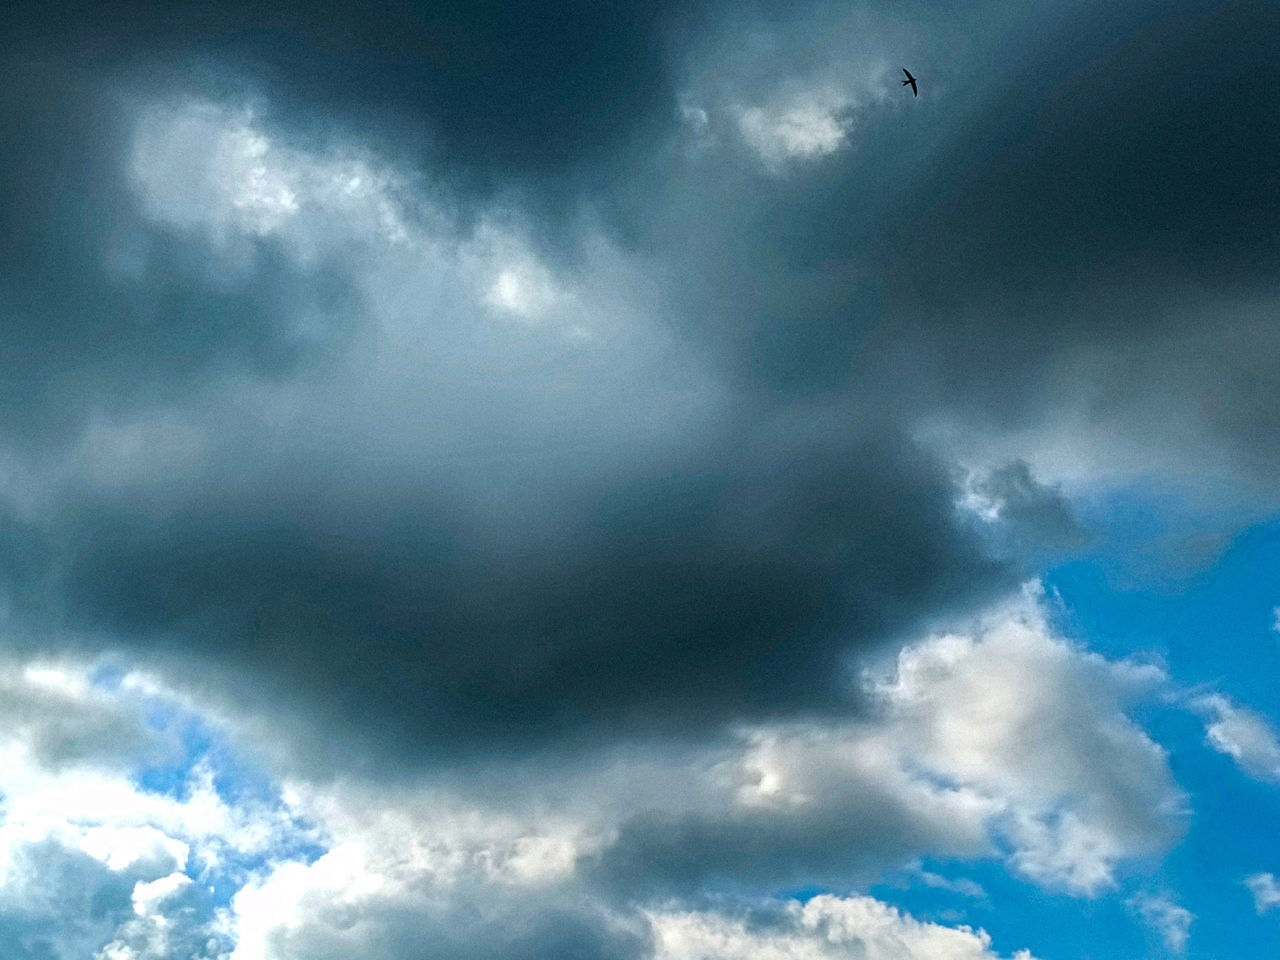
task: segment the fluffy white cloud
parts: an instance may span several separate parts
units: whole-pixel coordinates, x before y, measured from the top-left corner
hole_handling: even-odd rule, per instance
[[[1190,911],[1179,905],[1165,894],[1142,893],[1128,900],[1128,906],[1146,922],[1158,931],[1167,948],[1174,953],[1184,953],[1194,916]]]
[[[1165,680],[1156,667],[1106,661],[1053,635],[1036,598],[1029,597],[997,612],[972,634],[942,635],[903,650],[891,675],[869,683],[882,711],[877,722],[823,727],[789,727],[754,733],[743,762],[739,802],[788,812],[839,805],[870,783],[884,784],[919,824],[938,823],[938,837],[949,837],[958,853],[984,849],[991,830],[1008,846],[1011,866],[1035,882],[1091,896],[1113,885],[1115,866],[1124,858],[1156,852],[1174,839],[1184,797],[1171,778],[1164,751],[1125,716],[1129,702]]]
[[[79,960],[161,960],[219,958],[228,941],[217,931],[211,884],[244,882],[244,864],[299,848],[310,836],[280,803],[255,795],[231,796],[214,781],[238,774],[224,759],[216,776],[207,759],[194,755],[182,738],[196,718],[154,684],[140,686],[109,671],[101,676],[90,665],[67,662],[27,664],[9,662],[0,667],[0,714],[6,718],[0,736],[0,935],[33,955]],[[165,790],[146,786],[146,772],[165,775]]]
[[[1280,882],[1272,873],[1258,873],[1247,877],[1244,883],[1253,895],[1256,909],[1259,914],[1272,909],[1280,908]]]
[[[1280,744],[1274,730],[1264,717],[1250,710],[1235,705],[1226,697],[1219,694],[1213,694],[1196,699],[1195,706],[1206,719],[1206,737],[1208,744],[1218,751],[1232,758],[1244,772],[1258,779],[1280,783]]]
[[[867,897],[839,898],[822,894],[802,904],[789,903],[772,923],[750,923],[746,917],[704,912],[655,913],[650,917],[655,941],[655,960],[822,960],[857,957],[867,960],[991,960],[999,955],[991,949],[991,939],[985,931],[964,927],[954,928],[919,921],[883,903]],[[1033,960],[1028,951],[1018,951],[1015,960]]]

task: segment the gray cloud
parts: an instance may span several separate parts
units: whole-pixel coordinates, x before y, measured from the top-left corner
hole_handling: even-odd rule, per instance
[[[217,4],[10,4],[0,36],[0,566],[6,645],[145,663],[149,683],[217,712],[288,777],[289,801],[229,802],[207,771],[171,769],[190,743],[98,689],[31,693],[27,677],[0,678],[0,717],[34,758],[32,783],[62,804],[58,829],[12,848],[28,885],[0,904],[0,945],[15,956],[214,956],[234,939],[269,956],[686,957],[717,937],[738,952],[826,950],[833,932],[875,955],[888,937],[984,959],[996,953],[986,935],[920,923],[862,897],[824,898],[809,914],[761,898],[814,883],[851,893],[923,856],[996,859],[1041,888],[1094,897],[1177,838],[1183,801],[1162,752],[1126,713],[1160,672],[1085,655],[1027,618],[909,646],[879,683],[857,684],[866,657],[959,621],[1083,540],[1070,498],[1108,475],[1149,471],[1198,484],[1206,462],[1260,504],[1275,504],[1274,313],[1276,93],[1255,79],[1266,74],[1280,22],[1263,4],[878,4],[857,13],[770,3]],[[1251,714],[1205,698],[1211,742],[1257,773],[1273,773],[1275,740]],[[180,798],[144,789],[123,772],[144,760],[183,782]],[[1154,898],[1132,906],[1185,939],[1186,913]],[[220,863],[236,896],[218,905],[177,874],[209,880]],[[120,824],[75,805],[102,789],[122,797]],[[903,99],[894,75],[905,64],[921,79],[920,99]],[[6,794],[38,793],[5,764]]]
[[[1080,10],[1059,20],[1015,7],[961,44],[952,20],[893,26],[890,16],[775,18],[771,7],[597,10],[480,4],[425,12],[181,6],[162,15],[127,4],[53,22],[32,15],[6,39],[6,117],[21,134],[7,141],[4,278],[11,527],[4,563],[15,610],[29,632],[64,632],[219,667],[244,695],[337,721],[365,750],[467,749],[482,741],[675,730],[830,709],[846,698],[847,655],[990,596],[1072,539],[1068,511],[1021,435],[1109,427],[1121,448],[1141,434],[1240,452],[1245,467],[1268,463],[1266,331],[1232,318],[1239,297],[1262,290],[1274,204],[1255,173],[1275,131],[1242,119],[1223,92],[1251,70],[1258,43],[1218,70],[1237,19],[1198,5],[1172,20],[1155,5]],[[1013,440],[985,482],[1006,505],[1006,534],[989,538],[955,510],[954,452],[970,435]],[[921,101],[898,110],[883,89],[903,52],[923,58]],[[1096,64],[1122,61],[1147,95],[1136,103]],[[1024,58],[1004,58],[1005,39],[1044,27]],[[1222,336],[1205,335],[1198,303],[1217,305]]]
[[[88,663],[5,663],[9,696],[33,704],[27,724],[6,724],[0,742],[6,810],[0,826],[0,865],[9,879],[0,900],[0,929],[52,956],[86,956],[98,948],[106,960],[223,955],[234,945],[244,956],[341,958],[367,955],[516,956],[681,956],[670,924],[801,909],[773,899],[780,889],[818,883],[848,895],[922,856],[1001,861],[1041,888],[1092,897],[1122,881],[1132,861],[1161,851],[1177,832],[1180,797],[1163,752],[1127,714],[1165,680],[1159,670],[1088,654],[1053,634],[1034,596],[991,610],[970,633],[935,635],[907,646],[886,673],[865,676],[871,709],[822,719],[744,724],[734,734],[675,743],[605,743],[583,750],[425,765],[397,782],[369,779],[357,771],[308,777],[295,751],[311,749],[313,730],[297,730],[298,719],[253,714],[192,692],[199,679],[171,687],[147,670],[103,675]],[[871,898],[848,896],[847,937],[874,942],[889,932],[980,948],[950,928],[922,925]],[[91,743],[55,764],[42,762],[37,748],[60,728],[110,724],[134,736]],[[153,755],[143,742],[159,716],[164,735],[185,745],[180,761]]]
[[[70,624],[181,650],[192,633],[202,636],[202,657],[251,670],[287,700],[336,699],[382,737],[402,727],[412,739],[457,746],[474,737],[522,737],[581,725],[678,728],[798,708],[829,708],[847,702],[843,651],[906,629],[926,611],[988,595],[1006,575],[954,521],[947,479],[904,442],[888,436],[825,441],[811,423],[786,418],[743,432],[672,475],[639,474],[591,508],[521,526],[476,517],[476,506],[422,491],[386,507],[338,498],[330,508],[346,516],[340,532],[285,490],[253,505],[237,498],[153,518],[103,509],[85,511],[56,536],[75,543],[75,557],[53,589]],[[838,431],[843,419],[822,419]]]
[[[631,261],[605,245],[596,272],[545,265],[528,244],[521,222],[494,216],[468,226],[396,168],[345,146],[308,150],[235,112],[184,99],[133,112],[138,126],[126,154],[135,216],[177,238],[207,266],[204,282],[264,286],[258,260],[266,254],[300,271],[326,270],[344,287],[353,328],[341,343],[323,333],[318,342],[334,349],[283,376],[224,366],[220,378],[174,387],[167,404],[91,406],[74,446],[36,455],[34,488],[59,475],[64,485],[35,506],[25,533],[49,558],[45,571],[14,582],[28,604],[46,596],[48,624],[197,656],[293,708],[324,704],[361,717],[360,741],[460,747],[475,739],[540,737],[569,729],[678,728],[843,703],[845,650],[889,637],[947,606],[971,604],[1008,583],[1014,568],[987,558],[984,544],[956,519],[949,473],[892,425],[853,399],[781,404],[736,389],[651,314],[655,305],[621,298],[610,281],[636,282]],[[306,301],[256,309],[289,330],[304,329],[312,306]]]

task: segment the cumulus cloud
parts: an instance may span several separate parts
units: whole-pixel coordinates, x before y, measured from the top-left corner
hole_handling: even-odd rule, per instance
[[[752,875],[764,883],[850,884],[873,877],[888,864],[902,865],[923,853],[975,858],[1002,854],[1012,868],[1039,885],[1092,897],[1112,888],[1124,860],[1159,853],[1178,837],[1185,801],[1168,768],[1165,752],[1125,715],[1129,706],[1164,682],[1159,669],[1130,663],[1114,663],[1075,648],[1050,631],[1033,597],[999,609],[969,634],[940,635],[905,648],[891,672],[868,680],[875,715],[863,720],[763,724],[744,727],[737,748],[721,755],[702,778],[684,774],[684,806],[660,797],[622,817],[617,841],[596,855],[597,869],[614,884],[633,885],[644,863],[656,883],[676,891],[707,887]]]
[[[999,803],[1003,835],[1013,844],[1011,863],[1036,880],[1090,896],[1113,884],[1117,859],[1158,848],[1173,838],[1169,819],[1182,807],[1181,795],[1168,771],[1165,752],[1124,715],[1127,702],[1164,680],[1158,668],[1128,663],[1110,663],[1054,637],[1034,602],[991,621],[978,636],[946,635],[902,652],[895,676],[874,686],[889,705],[914,761],[948,782],[963,785]]]
[[[0,940],[7,956],[110,960],[169,960],[173,957],[222,958],[230,940],[220,931],[215,888],[244,883],[252,864],[303,849],[311,834],[279,801],[234,786],[243,769],[223,757],[215,773],[207,746],[192,750],[199,720],[154,684],[147,693],[109,669],[72,661],[24,663],[7,658],[3,671],[6,704],[21,704],[21,721],[7,724],[0,740],[2,809],[0,813]],[[76,730],[92,730],[94,737],[70,736]]]
[[[865,717],[747,724],[733,734],[627,748],[601,744],[585,754],[480,762],[392,781],[349,776],[314,779],[286,761],[289,741],[271,717],[227,713],[204,693],[185,693],[147,673],[101,672],[73,663],[11,668],[12,687],[61,707],[9,732],[0,835],[6,902],[62,926],[58,956],[96,955],[105,960],[160,960],[174,955],[266,960],[299,955],[336,960],[369,954],[411,958],[426,948],[447,957],[645,956],[796,955],[862,948],[872,957],[897,945],[912,956],[996,956],[983,932],[920,922],[868,897],[817,897],[802,905],[768,904],[768,891],[802,881],[858,889],[925,856],[1004,861],[1034,883],[1088,897],[1108,888],[1126,859],[1158,852],[1177,832],[1179,796],[1160,751],[1124,713],[1132,700],[1163,680],[1158,670],[1090,655],[1052,634],[1034,592],[985,614],[969,632],[932,636],[904,649],[891,668],[865,680],[874,709]],[[158,753],[148,736],[98,742],[73,755],[31,753],[43,727],[106,714],[169,745]],[[113,911],[90,918],[55,890],[37,896],[56,875],[110,899]],[[254,752],[274,764],[264,780],[236,751],[255,740],[287,746],[282,753]],[[923,872],[924,884],[982,897],[980,886]],[[728,907],[706,908],[707,895],[754,912],[751,922]]]
[[[1206,741],[1213,749],[1232,758],[1245,773],[1252,777],[1267,781],[1280,782],[1280,743],[1272,726],[1262,715],[1234,704],[1229,698],[1219,694],[1213,694],[1196,699],[1195,708],[1206,718]]]
[[[989,955],[983,935],[918,922],[856,896],[746,920],[705,900],[819,882],[854,891],[922,856],[999,860],[1029,883],[1088,897],[1116,887],[1130,858],[1155,855],[1177,836],[1183,802],[1161,750],[1130,717],[1160,671],[1092,655],[1055,634],[1032,604],[920,639],[977,609],[1079,538],[1066,496],[1119,473],[1152,470],[1198,483],[1206,462],[1269,505],[1277,462],[1273,312],[1271,138],[1229,95],[1267,64],[1266,16],[1208,22],[1201,8],[1170,21],[1160,3],[1125,4],[1123,31],[1098,28],[1111,4],[1047,13],[1032,4],[878,14],[747,4],[467,4],[416,10],[181,2],[121,17],[111,6],[56,19],[20,0],[3,38],[0,303],[0,574],[15,642],[140,657],[150,672],[119,684],[59,663],[0,675],[6,951],[16,956],[377,956],[636,957],[673,930],[672,950],[830,951],[834,942]],[[200,703],[258,737],[278,773],[262,798],[229,789],[237,765],[157,720]],[[1265,779],[1280,767],[1273,733],[1254,715],[1212,696],[1203,702],[1210,743]],[[890,658],[855,697],[848,681],[868,653]],[[895,86],[901,59],[929,86],[917,101]],[[1137,112],[1112,81],[1121,69],[1147,92]],[[1009,58],[1010,29],[1030,45]]]
[[[949,960],[983,960],[1000,956],[991,947],[991,939],[987,932],[966,927],[952,928],[917,920],[887,905],[866,897],[840,898],[822,894],[802,904],[792,902],[767,922],[751,922],[747,917],[700,912],[653,914],[650,919],[654,931],[656,960],[702,960],[713,956],[720,960],[786,960],[799,957],[829,960],[852,955],[872,960],[928,960],[945,957]],[[1033,960],[1025,949],[1013,955],[1014,960]]]

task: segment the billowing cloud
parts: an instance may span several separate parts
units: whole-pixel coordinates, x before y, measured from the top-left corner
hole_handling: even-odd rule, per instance
[[[221,960],[231,944],[220,919],[227,887],[241,885],[256,865],[306,850],[313,834],[272,792],[250,789],[251,773],[215,749],[216,737],[176,698],[137,676],[68,661],[21,663],[5,660],[4,703],[20,709],[14,723],[7,723],[0,747],[4,758],[0,784],[0,940],[7,956],[120,960],[166,960],[178,956]]]
[[[1129,480],[1213,498],[1204,473],[1229,492],[1217,539],[1276,501],[1275,184],[1277,92],[1264,84],[1280,17],[1252,3],[992,5],[711,3],[219,4],[70,3],[57,11],[19,0],[0,34],[0,320],[0,663],[0,792],[0,954],[113,960],[454,957],[574,958],[833,953],[998,956],[984,933],[913,917],[862,895],[886,871],[914,871],[926,890],[991,894],[919,867],[923,861],[1006,867],[1021,885],[1087,898],[1123,888],[1133,910],[1182,944],[1191,914],[1165,897],[1131,897],[1130,863],[1166,851],[1184,824],[1185,800],[1135,707],[1168,681],[1161,669],[1090,653],[1059,634],[1036,601],[989,605],[1088,540],[1078,505]],[[1217,695],[1197,699],[1211,745],[1259,779],[1276,779],[1280,748],[1263,718]],[[903,65],[921,78],[918,100],[897,84]],[[778,891],[821,889],[803,904]]]
[[[923,960],[945,957],[955,960],[986,960],[1000,955],[991,948],[991,938],[983,931],[921,922],[871,898],[839,898],[825,895],[789,905],[772,923],[749,922],[748,918],[705,913],[658,914],[652,917],[656,941],[655,960],[699,960],[713,956],[722,960],[785,960],[802,957],[826,960],[853,955],[872,960]],[[1028,951],[1017,951],[1013,960],[1033,960]]]
[[[917,762],[932,767],[944,781],[973,785],[986,794],[1006,797],[1006,827],[1014,866],[1037,880],[1088,894],[1110,885],[1115,858],[1158,846],[1170,838],[1167,818],[1180,808],[1179,794],[1168,772],[1163,750],[1124,717],[1127,700],[1162,680],[1156,667],[1110,663],[1073,649],[1051,636],[1033,607],[996,621],[980,637],[947,636],[903,652],[894,681],[879,688],[901,717],[902,735]]]
[[[14,334],[5,492],[15,557],[6,582],[31,618],[100,638],[216,666],[224,681],[320,720],[334,701],[362,722],[340,733],[406,756],[442,744],[718,723],[839,708],[845,657],[988,599],[1074,538],[1040,413],[1077,411],[1087,425],[1129,423],[1145,399],[1103,404],[1126,344],[1200,336],[1183,318],[1137,317],[1101,360],[1073,339],[1077,315],[1045,294],[1029,323],[996,302],[1031,269],[1018,257],[1000,271],[999,216],[975,217],[967,230],[993,257],[963,271],[955,209],[916,208],[973,175],[977,195],[994,190],[995,168],[941,162],[988,138],[928,119],[966,77],[980,117],[1029,123],[1002,92],[946,58],[915,71],[934,85],[919,102],[891,101],[893,59],[963,32],[951,21],[908,23],[875,12],[774,22],[754,11],[556,13],[574,27],[533,51],[513,25],[551,22],[524,12],[500,28],[477,13],[398,15],[391,50],[471,49],[514,100],[483,97],[473,78],[372,55],[363,26],[270,70],[268,29],[257,13],[217,44],[199,45],[200,19],[187,7],[162,21],[145,17],[119,47],[188,58],[143,77],[106,63],[67,74],[33,113],[21,88],[5,95],[14,126],[41,156],[66,158],[61,178],[28,179],[25,203],[48,205],[5,260]],[[689,124],[745,148],[743,117],[761,145],[804,163],[775,183],[728,149],[681,155]],[[976,469],[1010,533],[994,536],[955,514],[957,477]],[[51,64],[89,42],[81,28],[43,41]],[[617,75],[588,85],[606,49],[629,52]],[[541,70],[553,50],[578,52],[567,73]],[[901,222],[925,223],[925,240],[896,236]],[[1043,202],[1064,211],[1073,197],[1055,186]],[[996,27],[966,48],[973,55],[998,42]],[[69,283],[50,264],[78,264]]]
[[[867,681],[875,709],[862,718],[749,725],[732,737],[626,749],[601,744],[586,754],[469,764],[390,783],[355,776],[312,778],[288,760],[289,749],[311,749],[268,716],[245,717],[166,685],[148,673],[64,663],[10,668],[15,695],[60,705],[9,731],[0,838],[5,854],[6,917],[28,944],[39,928],[58,957],[99,952],[105,960],[192,956],[260,960],[290,957],[418,956],[427,945],[438,955],[682,957],[703,949],[796,951],[861,943],[872,955],[896,942],[924,958],[944,947],[987,957],[991,942],[982,932],[919,922],[874,899],[821,897],[787,907],[768,892],[803,879],[855,890],[924,856],[1005,861],[1033,883],[1093,896],[1112,882],[1125,859],[1156,852],[1176,833],[1179,798],[1159,749],[1124,715],[1128,702],[1161,679],[1148,668],[1111,662],[1073,648],[1051,633],[1032,595],[990,612],[971,634],[934,636],[904,650],[891,672]],[[49,752],[50,732],[104,717],[136,733]],[[81,916],[63,891],[37,896],[55,876],[111,899],[111,912]],[[707,909],[702,897],[718,894],[761,914],[745,927],[742,914]],[[1009,695],[1016,681],[1029,695],[1023,703]],[[260,739],[286,750],[247,749]]]
[[[287,271],[323,271],[344,289],[341,322],[300,302],[271,312],[295,339],[331,349],[289,378],[235,379],[235,400],[213,388],[156,408],[97,412],[62,461],[63,487],[34,494],[32,539],[45,539],[59,574],[43,579],[50,604],[88,636],[104,630],[131,642],[190,650],[183,636],[198,632],[209,660],[247,659],[255,679],[272,676],[280,702],[328,689],[358,708],[377,741],[422,744],[541,735],[566,726],[705,721],[840,704],[840,664],[845,652],[891,636],[946,608],[972,603],[1009,582],[1013,563],[989,557],[985,542],[955,515],[950,474],[895,427],[868,421],[859,402],[759,405],[682,347],[678,333],[623,295],[643,286],[638,263],[602,239],[574,266],[541,258],[527,222],[494,206],[472,222],[405,171],[342,143],[325,150],[292,145],[245,113],[181,98],[139,111],[127,169],[143,218],[203,255],[220,283],[257,284],[266,252]],[[398,662],[392,674],[362,646],[372,642]]]

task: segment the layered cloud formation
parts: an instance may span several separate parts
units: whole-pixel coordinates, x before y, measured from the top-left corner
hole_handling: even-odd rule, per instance
[[[849,895],[787,900],[770,891],[814,879],[844,891],[921,856],[1001,859],[1037,885],[1090,897],[1107,890],[1125,861],[1163,851],[1180,831],[1183,802],[1162,752],[1126,715],[1129,705],[1166,681],[1157,670],[1102,660],[1053,636],[1034,597],[991,613],[972,635],[939,635],[905,648],[889,675],[867,679],[876,708],[862,718],[745,727],[730,739],[688,744],[681,750],[599,748],[589,754],[524,762],[498,761],[414,776],[397,784],[265,777],[249,731],[276,741],[291,735],[211,712],[145,674],[65,663],[8,667],[4,706],[23,718],[6,733],[3,933],[17,955],[140,957],[344,957],[377,949],[383,956],[418,956],[424,948],[452,955],[724,956],[906,950],[906,956],[997,956],[983,931],[918,921],[871,897]]]
[[[1083,956],[1081,916],[1108,927],[1112,949],[1195,954],[1201,931],[1269,922],[1280,850],[1259,837],[1249,861],[1196,871],[1177,858],[1208,855],[1195,825],[1266,804],[1280,771],[1273,702],[1242,679],[1276,669],[1272,647],[1214,660],[1206,621],[1106,618],[1112,598],[1203,589],[1234,542],[1262,557],[1276,503],[1277,423],[1274,313],[1276,94],[1264,82],[1280,21],[1267,3],[991,4],[550,4],[121,3],[10,4],[0,36],[0,320],[0,752],[0,939],[5,955],[105,960],[438,958],[1039,957]],[[1083,566],[1106,585],[1075,604],[1054,591]],[[918,100],[897,85],[903,63],[921,79]],[[1233,892],[1205,907],[1200,875]]]

